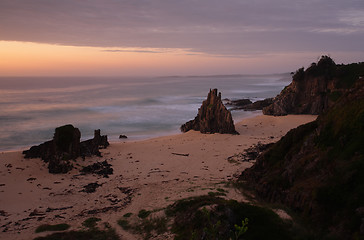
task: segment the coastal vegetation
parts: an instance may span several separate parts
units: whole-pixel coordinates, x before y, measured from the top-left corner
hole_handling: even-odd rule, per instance
[[[364,62],[355,63],[347,64],[336,64],[333,59],[328,56],[322,56],[317,63],[313,63],[305,70],[303,67],[297,70],[294,74],[292,80],[297,82],[302,81],[307,81],[312,78],[320,77],[329,80],[333,80],[335,84],[334,87],[337,89],[347,89],[352,88],[354,84],[360,77],[364,75]]]
[[[84,229],[78,231],[74,230],[65,232],[58,232],[48,235],[44,237],[38,237],[33,240],[75,240],[73,239],[82,240],[118,240],[120,239],[113,228],[107,223],[104,223],[103,228],[104,229],[100,229],[96,224],[102,219],[91,217],[93,218],[86,219],[83,223]],[[67,230],[70,226],[66,224],[60,224],[56,225],[43,225],[37,228],[44,231],[62,231]],[[43,229],[48,229],[44,230]]]
[[[279,141],[270,147],[265,154],[258,158],[256,164],[242,173],[241,180],[260,197],[266,201],[283,204],[289,207],[307,221],[307,225],[314,230],[317,239],[363,239],[364,199],[364,150],[363,146],[364,140],[364,82],[362,77],[363,63],[336,66],[325,56],[317,65],[313,65],[305,71],[303,75],[311,75],[337,78],[336,84],[352,88],[341,91],[333,105],[319,116],[316,121],[304,125],[290,131]],[[356,77],[356,82],[349,78],[342,79],[338,78],[342,72],[355,71],[348,75]],[[300,69],[294,77],[302,74]]]
[[[70,225],[66,224],[56,224],[54,225],[44,224],[40,226],[34,231],[37,233],[48,231],[64,231],[70,228]]]
[[[303,68],[298,69],[292,76],[292,82],[282,90],[280,94],[274,98],[272,103],[263,109],[263,113],[267,115],[275,115],[275,116],[291,114],[322,114],[334,105],[346,91],[354,87],[355,84],[360,77],[364,76],[364,62],[358,63],[346,64],[337,65],[329,56],[322,56],[320,60],[316,63],[312,63],[306,70]]]
[[[148,239],[166,233],[173,233],[176,240],[189,239],[224,239],[229,240],[248,239],[304,239],[308,236],[301,232],[297,234],[297,226],[291,221],[283,220],[274,212],[268,208],[258,206],[233,200],[228,200],[214,195],[208,194],[179,200],[164,209],[157,211],[151,211],[158,213],[158,216],[149,215],[148,217],[131,219],[124,215],[117,223],[125,230],[143,236],[143,239]]]
[[[117,222],[120,227],[126,231],[132,232],[139,235],[143,236],[143,239],[148,239],[155,235],[162,234],[168,232],[168,223],[169,219],[164,216],[150,216],[152,211],[141,210],[138,215],[138,218],[130,219],[131,215],[126,213],[122,218],[120,218]],[[152,212],[159,212],[159,210],[156,210]]]

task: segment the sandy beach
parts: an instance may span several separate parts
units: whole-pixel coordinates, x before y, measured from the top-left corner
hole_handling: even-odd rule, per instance
[[[101,218],[103,222],[108,222],[114,227],[122,239],[141,239],[140,235],[133,235],[125,231],[116,223],[125,213],[133,213],[134,217],[141,209],[150,210],[162,209],[179,199],[206,194],[219,188],[226,190],[228,198],[244,201],[243,195],[234,189],[225,186],[226,181],[234,180],[245,168],[252,166],[253,162],[229,162],[227,158],[242,152],[249,147],[259,142],[263,143],[276,142],[289,130],[307,122],[314,120],[317,116],[307,115],[293,115],[278,117],[260,115],[255,117],[249,118],[235,124],[240,135],[218,134],[203,134],[193,131],[177,135],[155,138],[137,142],[121,141],[117,143],[113,143],[106,149],[102,150],[102,156],[76,160],[74,164],[77,168],[66,174],[48,174],[47,164],[39,159],[24,159],[21,152],[6,152],[0,153],[0,239],[32,239],[38,236],[43,236],[50,233],[35,233],[35,229],[43,224],[69,223],[72,229],[80,229],[84,220],[91,217]],[[115,172],[107,178],[93,174],[81,175],[79,171],[85,165],[108,160]],[[96,191],[88,194],[83,187],[91,183],[97,183]],[[169,239],[173,236],[161,236],[160,239]]]

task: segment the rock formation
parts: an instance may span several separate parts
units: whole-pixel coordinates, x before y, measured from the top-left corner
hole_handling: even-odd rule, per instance
[[[240,99],[236,100],[224,99],[226,105],[228,105],[236,107],[242,107],[253,103],[252,102],[250,99]]]
[[[354,82],[364,73],[364,63],[345,65],[336,65],[334,61],[328,56],[323,56],[317,63],[312,63],[310,67],[306,70],[302,68],[296,71],[292,78],[292,82],[282,90],[280,94],[273,99],[273,103],[267,107],[263,108],[263,113],[267,115],[273,115],[275,116],[291,114],[318,114],[322,113],[332,106],[339,97],[344,94],[347,89],[351,87]]]
[[[100,156],[101,156],[101,154],[99,150],[101,148],[106,148],[109,144],[106,135],[102,136],[101,137],[100,131],[99,129],[94,131],[94,138],[92,139],[87,140],[80,143],[80,156],[84,157],[88,156],[88,157],[93,155]]]
[[[65,173],[72,169],[72,166],[70,162],[71,159],[76,159],[80,154],[80,139],[81,135],[79,129],[75,128],[71,125],[65,125],[55,129],[55,133],[53,139],[37,146],[34,146],[27,150],[22,153],[25,154],[25,158],[34,158],[41,157],[44,161],[49,163],[48,167],[50,173]]]
[[[261,110],[266,107],[272,104],[273,102],[273,98],[267,98],[263,100],[259,100],[255,102],[253,102],[249,99],[230,100],[225,104],[227,105],[234,106],[230,109],[233,110],[244,110],[248,111]]]
[[[287,205],[293,210],[311,220],[317,231],[328,232],[336,239],[353,239],[357,236],[364,236],[364,212],[359,210],[364,208],[364,180],[363,176],[364,166],[363,162],[364,158],[364,79],[359,80],[338,99],[335,104],[324,113],[320,115],[316,121],[303,125],[290,131],[263,154],[258,157],[255,165],[243,172],[240,178],[261,197],[268,201]]]
[[[106,160],[102,162],[97,162],[93,164],[83,167],[80,172],[83,174],[95,174],[100,175],[108,179],[109,175],[113,174],[113,170],[112,165],[107,162],[107,160]]]
[[[88,156],[95,155],[100,156],[99,147],[103,147],[106,148],[109,144],[107,140],[107,136],[100,136],[100,130],[95,130],[95,135],[93,139],[87,140],[83,142],[80,142],[81,134],[78,128],[71,125],[67,125],[56,128],[53,140],[48,141],[37,146],[33,146],[28,150],[23,151],[23,154],[25,154],[25,158],[40,158],[45,161],[49,163],[48,168],[50,173],[65,173],[71,170],[73,167],[70,160],[75,159],[81,156],[83,157]]]
[[[234,134],[239,134],[235,129],[231,114],[226,108],[223,104],[221,100],[221,93],[217,94],[217,89],[210,90],[210,91],[207,97],[207,100],[203,101],[202,105],[199,109],[198,114],[195,119],[190,121],[186,123],[181,126],[181,131],[186,132],[190,130],[194,130],[199,131],[202,133],[211,133]]]

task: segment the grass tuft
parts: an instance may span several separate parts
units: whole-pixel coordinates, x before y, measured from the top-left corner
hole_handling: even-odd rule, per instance
[[[125,217],[118,220],[117,224],[127,231],[130,231],[137,234],[143,235],[143,239],[148,239],[152,237],[154,233],[155,234],[159,235],[163,233],[168,231],[168,218],[164,217],[160,217],[148,218],[147,217],[143,218],[139,217],[136,222],[132,223],[130,223]],[[144,217],[145,216],[144,209],[142,216]],[[148,210],[148,217],[150,213]]]
[[[38,237],[33,240],[87,240],[120,240],[114,229],[108,229],[106,230],[98,230],[78,231],[73,231],[56,233],[42,237]]]
[[[124,230],[128,230],[131,229],[132,226],[130,225],[128,220],[124,219],[119,219],[117,222],[119,226],[121,226]]]
[[[86,219],[82,224],[83,226],[87,228],[92,229],[96,228],[97,222],[101,221],[101,219],[100,218],[93,217]]]
[[[151,213],[151,211],[148,211],[144,209],[143,209],[139,211],[138,216],[139,218],[144,219],[148,217]]]
[[[105,229],[106,230],[101,230],[97,228],[96,223],[101,220],[97,218],[89,218],[82,224],[89,229],[86,230],[62,232],[60,232],[55,233],[42,237],[38,237],[33,240],[90,240],[120,240],[119,236],[116,234],[115,230],[111,227],[109,223],[104,223]]]
[[[129,212],[129,213],[124,214],[123,217],[128,218],[132,216],[133,214]]]
[[[70,225],[66,224],[59,224],[53,225],[45,224],[40,226],[34,231],[37,233],[48,231],[64,231],[70,228]]]

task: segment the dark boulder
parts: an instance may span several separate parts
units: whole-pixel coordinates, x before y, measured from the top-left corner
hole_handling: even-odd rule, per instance
[[[111,166],[113,165],[109,164],[106,160],[102,162],[98,162],[91,165],[89,165],[85,167],[84,166],[80,173],[87,174],[95,174],[100,175],[108,179],[109,175],[113,174],[113,169]]]
[[[226,108],[223,104],[221,98],[221,93],[217,94],[218,93],[217,89],[212,89],[209,93],[206,99],[202,104],[195,119],[190,121],[186,123],[181,126],[181,131],[186,132],[190,130],[194,130],[199,131],[202,133],[211,133],[234,134],[239,134],[235,129],[231,114]]]
[[[87,156],[87,157],[95,155],[97,156],[101,156],[101,154],[99,150],[101,148],[106,148],[109,144],[107,137],[107,135],[105,135],[101,136],[100,131],[99,129],[94,131],[94,138],[92,139],[87,140],[80,143],[80,154],[83,158]]]
[[[37,146],[33,146],[28,150],[22,152],[25,154],[25,158],[42,158],[44,161],[49,163],[48,168],[50,173],[65,173],[69,171],[73,168],[70,162],[71,159],[76,159],[80,154],[80,139],[81,135],[79,129],[71,125],[65,125],[55,129],[55,133],[53,139]]]
[[[49,140],[51,141],[48,141],[36,146],[32,146],[29,150],[25,150],[24,149],[23,154],[25,154],[25,158],[41,158],[46,162],[50,161],[49,160],[49,156],[54,155],[55,153],[53,145],[53,140]]]
[[[66,125],[56,128],[55,131],[54,137],[53,139],[56,151],[56,154],[61,155],[63,155],[61,157],[65,159],[73,159],[77,158],[80,154],[80,142],[81,134],[78,128],[73,127],[75,126],[70,125]]]
[[[109,144],[107,140],[107,136],[100,136],[100,130],[95,130],[95,135],[93,139],[87,140],[83,142],[80,142],[81,134],[78,128],[71,125],[65,125],[55,129],[53,140],[48,141],[37,146],[33,146],[28,150],[22,151],[26,158],[40,158],[45,161],[49,163],[48,168],[50,173],[65,173],[69,171],[73,168],[72,164],[69,160],[74,160],[79,157],[91,156],[93,155],[102,156],[98,149],[101,147],[106,148]]]
[[[71,170],[73,167],[70,160],[75,159],[79,156],[80,152],[80,140],[81,134],[78,128],[71,125],[67,125],[56,128],[53,140],[54,155],[49,155],[47,156],[49,164],[48,167],[50,173],[65,173]]]
[[[273,98],[266,98],[266,99],[253,102],[249,99],[245,99],[233,100],[227,102],[227,106],[228,105],[232,106],[231,110],[244,110],[248,111],[261,110],[266,107],[272,104],[273,102]]]
[[[93,183],[90,183],[84,186],[83,185],[83,190],[81,190],[81,192],[92,193],[94,193],[98,187],[102,186],[102,184],[98,184],[97,182]]]
[[[239,107],[243,107],[247,105],[252,104],[252,101],[249,99],[245,99],[231,100],[227,99],[226,104],[227,105],[233,106],[237,108]]]
[[[261,110],[266,107],[272,104],[273,102],[273,98],[267,98],[263,100],[259,100],[253,103],[247,105],[242,109],[247,110]]]

